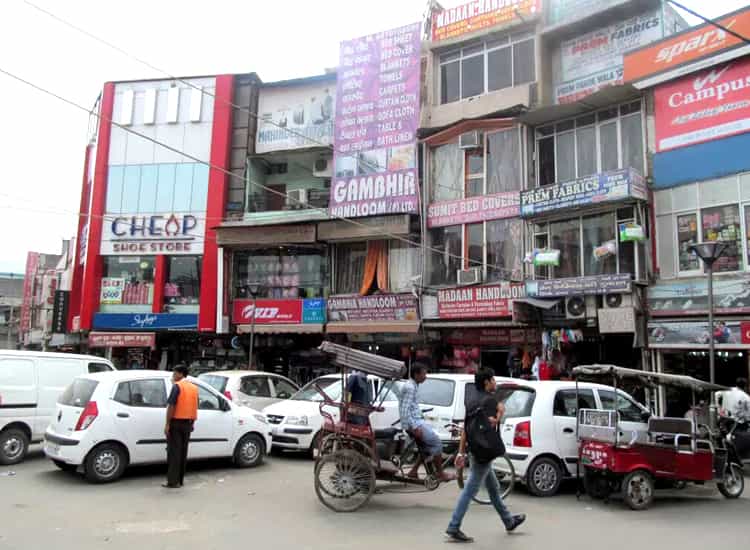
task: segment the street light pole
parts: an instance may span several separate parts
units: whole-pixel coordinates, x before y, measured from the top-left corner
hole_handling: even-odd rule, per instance
[[[252,297],[253,303],[251,323],[250,341],[249,348],[249,368],[253,371],[254,337],[257,312],[257,297],[262,284],[255,282],[248,284],[248,289]]]

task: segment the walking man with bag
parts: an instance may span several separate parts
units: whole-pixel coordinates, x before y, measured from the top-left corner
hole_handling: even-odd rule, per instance
[[[173,386],[168,401],[166,416],[165,433],[167,440],[167,460],[168,464],[167,483],[162,485],[166,488],[179,488],[183,486],[188,450],[189,440],[198,411],[198,388],[186,379],[189,370],[183,365],[177,365],[173,370]]]
[[[467,445],[471,455],[471,466],[469,478],[461,493],[446,532],[446,537],[449,542],[474,542],[472,538],[463,533],[460,528],[471,501],[483,483],[486,487],[493,505],[501,518],[507,532],[512,532],[527,519],[524,514],[512,515],[504,504],[500,495],[499,485],[492,468],[492,463],[494,459],[505,454],[505,449],[498,430],[504,414],[504,405],[498,402],[495,396],[496,384],[493,371],[486,369],[482,369],[475,374],[475,384],[476,390],[473,397],[467,397],[464,430],[461,437],[458,455],[456,459],[456,468],[464,468],[466,457],[465,453]]]

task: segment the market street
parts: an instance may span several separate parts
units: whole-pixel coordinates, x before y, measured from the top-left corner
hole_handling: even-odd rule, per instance
[[[445,486],[435,492],[414,494],[375,493],[371,501],[355,514],[336,514],[321,505],[314,493],[311,460],[296,455],[272,456],[259,469],[237,470],[222,462],[193,465],[187,473],[185,490],[170,492],[159,486],[164,480],[164,467],[135,468],[120,481],[109,485],[90,485],[79,477],[61,472],[36,449],[26,462],[12,467],[0,467],[0,550],[25,550],[35,548],[78,549],[212,549],[217,548],[332,549],[434,548],[443,546],[443,533],[458,493],[455,485]],[[504,548],[509,549],[553,548],[561,550],[675,548],[704,550],[720,543],[731,546],[745,536],[750,509],[750,497],[728,502],[710,486],[689,488],[680,492],[662,493],[649,512],[632,512],[617,500],[607,505],[584,498],[577,502],[572,487],[550,499],[533,498],[519,487],[508,501],[513,511],[528,513],[528,522],[514,535],[505,535],[492,508],[472,505],[464,525],[465,531],[477,539],[470,549]]]

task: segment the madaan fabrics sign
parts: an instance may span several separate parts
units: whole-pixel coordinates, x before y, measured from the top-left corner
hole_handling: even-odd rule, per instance
[[[340,66],[337,80],[334,155],[335,172],[331,188],[329,212],[334,217],[351,217],[418,212],[418,198],[416,162],[416,133],[419,123],[420,95],[420,41],[421,23],[411,25],[341,43]]]
[[[451,39],[465,34],[474,32],[518,19],[522,20],[526,16],[533,16],[541,10],[541,0],[476,0],[452,8],[448,8],[434,14],[432,18],[432,40],[437,41]]]
[[[525,285],[521,283],[501,283],[503,284],[438,290],[438,315],[440,319],[450,319],[496,317],[508,317],[512,315],[512,299],[526,297]]]
[[[120,216],[104,223],[100,251],[102,255],[128,255],[161,254],[177,255],[190,254],[202,254],[205,231],[205,220],[197,214],[164,214]]]

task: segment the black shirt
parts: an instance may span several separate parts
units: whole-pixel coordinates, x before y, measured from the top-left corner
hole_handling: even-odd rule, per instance
[[[180,391],[179,387],[177,384],[173,384],[170,394],[167,401],[168,405],[173,405],[174,407],[177,403],[177,401]]]
[[[490,393],[478,390],[472,383],[466,387],[465,402],[466,416],[477,407],[481,406],[485,413],[489,417],[497,417],[497,412],[498,400],[495,394]]]

